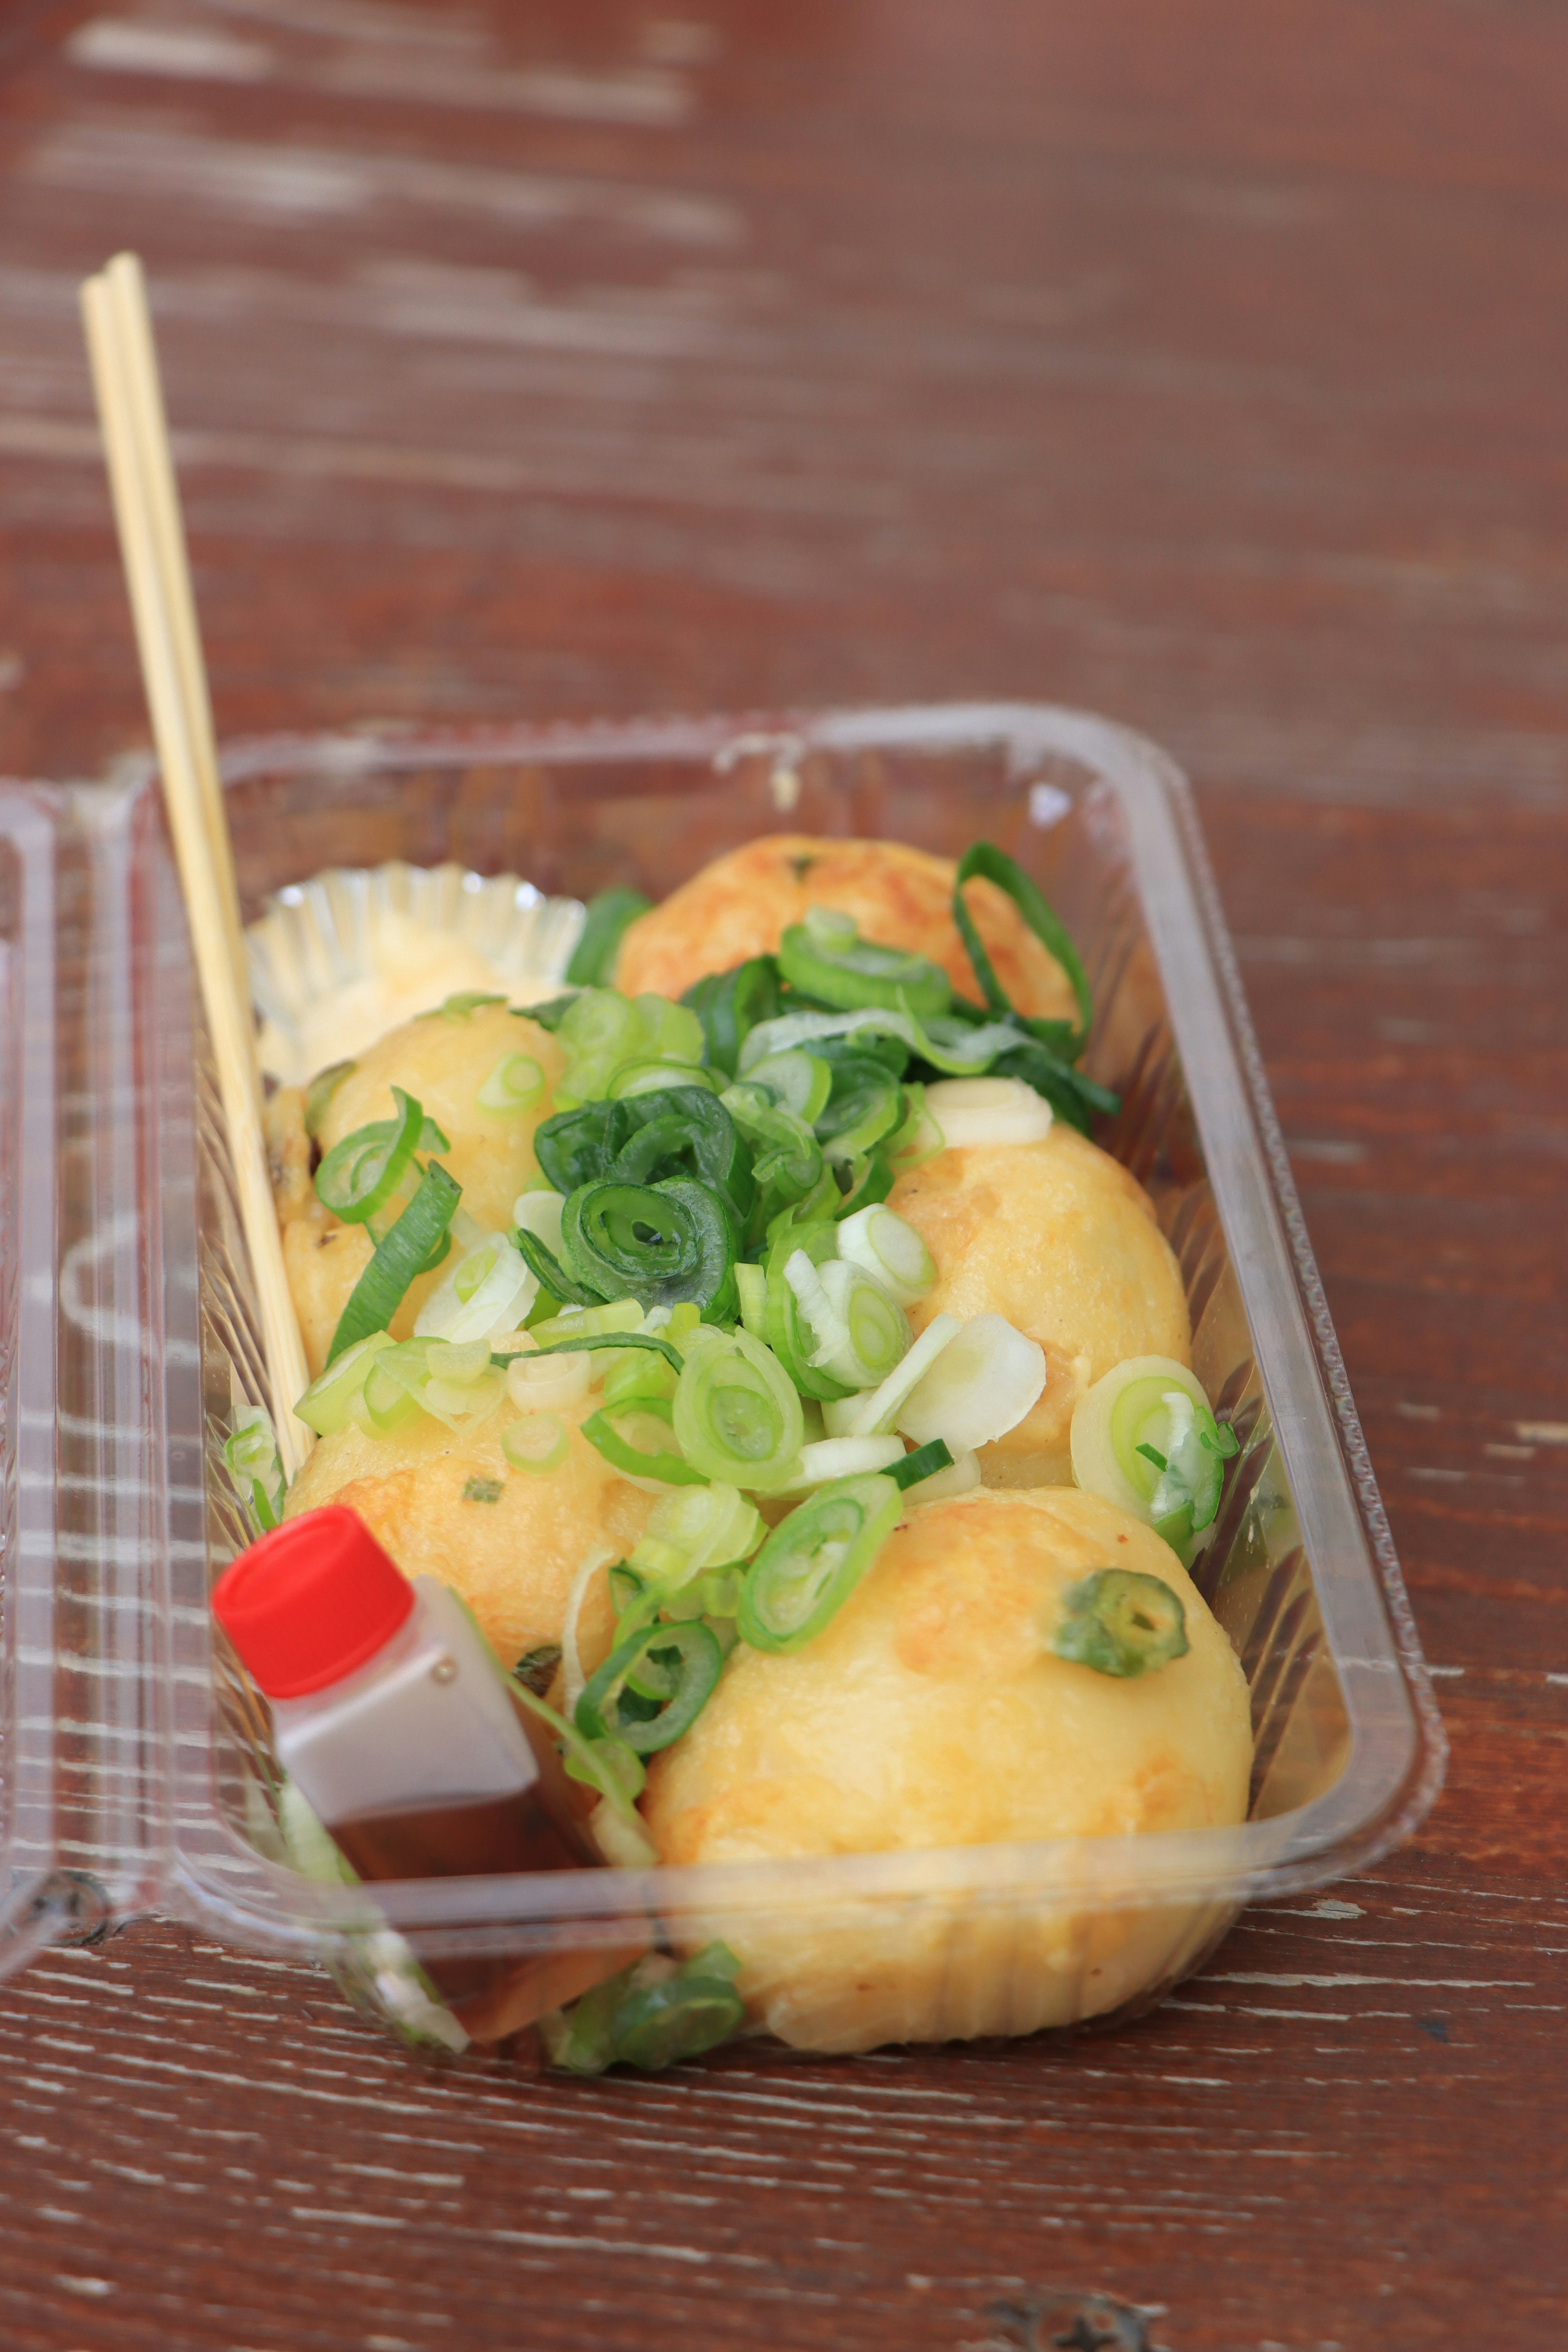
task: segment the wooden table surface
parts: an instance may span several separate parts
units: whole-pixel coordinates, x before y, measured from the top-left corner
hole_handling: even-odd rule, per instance
[[[1024,2343],[1256,2352],[1554,2343],[1568,2315],[1563,1773],[1568,1758],[1568,1349],[1563,1312],[1568,1101],[1568,17],[1542,0],[734,0],[661,18],[641,0],[209,0],[9,1],[0,30],[0,764],[16,774],[100,776],[146,739],[74,310],[77,278],[127,243],[153,275],[220,722],[225,730],[1002,695],[1093,706],[1159,736],[1190,766],[1315,1243],[1454,1746],[1447,1792],[1413,1844],[1356,1882],[1248,1916],[1200,1979],[1121,2037],[793,2063],[746,2052],[668,2079],[584,2084],[413,2071],[303,1969],[218,1950],[161,1923],[44,1960],[0,1990],[0,2340],[9,2352],[464,2352],[472,2347],[954,2352]]]

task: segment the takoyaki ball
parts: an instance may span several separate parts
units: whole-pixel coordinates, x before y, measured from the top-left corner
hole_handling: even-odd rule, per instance
[[[489,1232],[509,1228],[515,1198],[535,1168],[532,1132],[550,1113],[564,1055],[553,1036],[531,1020],[496,1003],[459,1016],[426,1015],[391,1032],[361,1055],[331,1096],[317,1135],[321,1154],[362,1126],[395,1117],[394,1083],[416,1100],[448,1137],[451,1147],[434,1155],[463,1188],[462,1208]],[[286,1267],[312,1378],[319,1374],[342,1308],[373,1254],[374,1244],[363,1224],[344,1224],[321,1205],[310,1181],[310,1149],[302,1127],[302,1091],[289,1087],[268,1105],[268,1138]],[[539,1097],[523,1111],[492,1112],[477,1102],[478,1093],[506,1057],[519,1053],[537,1062],[546,1080]],[[412,1284],[389,1328],[397,1339],[411,1337],[418,1309],[441,1276],[437,1269]]]
[[[1041,1398],[1021,1423],[979,1454],[983,1476],[989,1486],[1028,1486],[1070,1482],[1070,1419],[1079,1396],[1118,1362],[1143,1353],[1191,1363],[1190,1320],[1179,1269],[1142,1185],[1118,1162],[1059,1119],[1042,1140],[1025,1144],[969,1146],[942,1151],[896,1181],[888,1203],[920,1232],[938,1267],[935,1286],[909,1312],[917,1332],[944,1309],[963,1318],[996,1312],[1044,1348],[1048,1373]]]
[[[700,977],[778,949],[784,930],[817,905],[852,915],[868,940],[920,952],[941,966],[961,992],[974,999],[979,988],[951,912],[955,862],[903,844],[781,835],[756,840],[713,861],[626,929],[616,964],[616,986],[630,994],[651,991],[677,999]],[[1054,958],[1038,943],[1006,895],[987,880],[966,884],[965,898],[1001,982],[1021,1011],[1047,1017],[1073,1017],[1071,984]]]
[[[619,1559],[637,1546],[655,1498],[618,1475],[580,1432],[579,1422],[601,1399],[592,1396],[559,1411],[570,1439],[567,1459],[545,1475],[513,1468],[501,1450],[501,1436],[517,1413],[505,1402],[474,1430],[455,1433],[428,1417],[393,1444],[348,1427],[318,1444],[289,1491],[286,1517],[331,1503],[353,1508],[406,1575],[436,1575],[467,1601],[501,1660],[509,1665],[533,1649],[560,1643],[572,1583],[586,1557],[595,1550]],[[591,1669],[607,1654],[613,1627],[607,1580],[601,1575],[589,1584],[579,1621],[580,1651]]]
[[[1145,1525],[1078,1489],[981,1491],[910,1508],[858,1589],[821,1634],[792,1655],[739,1650],[689,1734],[651,1763],[643,1812],[664,1864],[749,1863],[1215,1827],[1245,1819],[1251,1760],[1248,1693],[1236,1655],[1174,1555]],[[868,1904],[859,1917],[825,1911],[731,1916],[722,1930],[743,1963],[739,1988],[754,2013],[786,2042],[825,2051],[856,2051],[891,2040],[1024,2033],[1117,2008],[1195,1957],[1217,1922],[1184,1907],[1025,1914],[942,1895],[940,1872],[930,1897],[907,1910]],[[1156,1671],[1124,1680],[1058,1657],[1048,1646],[1069,1585],[1107,1565],[1161,1578],[1184,1604],[1188,1651]]]

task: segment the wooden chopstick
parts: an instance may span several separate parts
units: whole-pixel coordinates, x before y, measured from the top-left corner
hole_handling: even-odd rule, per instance
[[[80,289],[81,307],[125,573],[167,810],[214,1055],[244,1237],[257,1284],[263,1351],[279,1458],[289,1478],[301,1466],[313,1439],[291,1411],[309,1378],[287,1277],[267,1160],[233,860],[213,744],[209,699],[140,264],[126,255]]]
[[[129,252],[114,256],[102,274],[110,289],[140,464],[192,752],[200,786],[203,820],[241,1000],[248,1003],[249,985],[232,849],[219,776],[213,716],[144,278],[140,257]]]

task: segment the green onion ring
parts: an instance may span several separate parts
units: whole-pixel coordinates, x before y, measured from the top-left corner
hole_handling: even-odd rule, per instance
[[[723,1657],[712,1632],[699,1620],[646,1626],[613,1652],[588,1682],[577,1702],[574,1716],[576,1728],[589,1739],[619,1738],[641,1756],[667,1748],[690,1727],[718,1684]],[[647,1718],[627,1714],[623,1702],[630,1676],[651,1652],[666,1685],[658,1712]],[[667,1664],[668,1654],[674,1654],[675,1664]]]
[[[673,1405],[673,1430],[686,1461],[709,1476],[745,1491],[767,1494],[780,1489],[795,1474],[805,1433],[800,1398],[786,1371],[772,1351],[742,1328],[703,1342],[686,1359]]]
[[[363,1223],[392,1198],[412,1161],[425,1124],[422,1106],[398,1087],[392,1089],[400,1109],[394,1121],[379,1121],[357,1129],[339,1141],[323,1157],[315,1177],[315,1189],[321,1204],[344,1223]]]
[[[753,1647],[779,1654],[797,1651],[828,1623],[872,1564],[899,1519],[904,1504],[900,1487],[890,1475],[875,1474],[825,1486],[776,1527],[755,1557],[743,1585],[738,1615],[740,1633]]]
[[[1091,1572],[1062,1592],[1063,1614],[1048,1643],[1057,1656],[1115,1677],[1129,1678],[1157,1671],[1188,1652],[1184,1611],[1180,1596],[1162,1579],[1138,1571],[1104,1569]]]
[[[733,1984],[723,1976],[700,1974],[694,1962],[670,1979],[631,1991],[616,2011],[611,2031],[614,2059],[645,2072],[656,2072],[710,2050],[736,2032],[745,2021],[745,2007]]]

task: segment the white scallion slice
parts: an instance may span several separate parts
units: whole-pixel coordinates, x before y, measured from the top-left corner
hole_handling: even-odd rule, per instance
[[[805,1444],[801,1450],[799,1474],[782,1491],[786,1494],[805,1493],[837,1479],[881,1472],[905,1456],[904,1443],[896,1433],[884,1436],[849,1436],[824,1439]],[[917,1492],[924,1499],[924,1484]]]
[[[562,1223],[564,1200],[563,1195],[552,1190],[531,1190],[519,1194],[513,1205],[513,1224],[534,1234],[558,1255],[562,1247]]]
[[[848,1331],[830,1301],[816,1266],[804,1250],[795,1250],[785,1262],[784,1277],[816,1342],[816,1349],[808,1360],[814,1368],[825,1369],[848,1350]]]
[[[423,1305],[415,1325],[416,1336],[460,1343],[485,1340],[521,1325],[537,1296],[539,1283],[511,1243],[502,1235],[491,1234],[451,1266]]]
[[[555,1412],[528,1412],[507,1427],[501,1437],[501,1452],[510,1466],[534,1475],[549,1475],[563,1465],[568,1456],[569,1440],[564,1424]]]
[[[506,1372],[507,1391],[511,1402],[525,1414],[554,1412],[576,1403],[587,1395],[591,1382],[591,1361],[587,1351],[559,1354],[525,1354],[514,1357]]]
[[[785,1279],[799,1303],[801,1314],[818,1343],[808,1361],[845,1385],[862,1391],[876,1387],[907,1353],[910,1343],[910,1327],[900,1306],[880,1281],[860,1265],[830,1259],[817,1268],[804,1250],[794,1253],[784,1266]]]
[[[999,1437],[1016,1425],[1037,1402],[1047,1381],[1045,1351],[999,1315],[987,1313],[968,1321],[898,1409],[895,1426],[918,1444],[941,1436],[953,1451],[973,1450]]]
[[[920,1233],[903,1218],[882,1203],[875,1203],[843,1221],[837,1229],[839,1259],[861,1266],[883,1286],[901,1307],[908,1307],[921,1299],[936,1281],[937,1267]]]
[[[964,1327],[957,1317],[945,1313],[937,1315],[879,1387],[852,1398],[824,1405],[824,1423],[830,1436],[887,1435],[899,1424],[899,1417],[911,1391]]]
[[[924,1102],[949,1148],[1029,1143],[1043,1139],[1049,1132],[1054,1119],[1049,1103],[1023,1080],[1010,1077],[981,1076],[947,1079],[929,1085]]]

